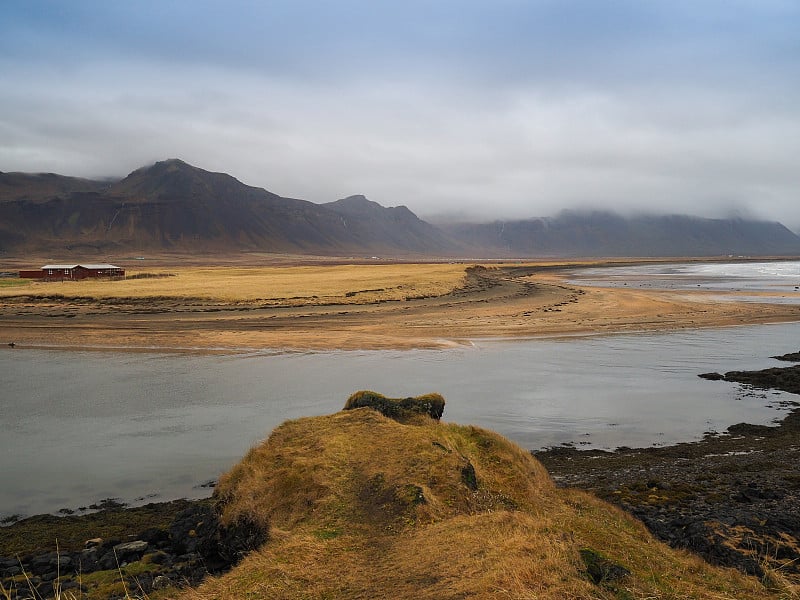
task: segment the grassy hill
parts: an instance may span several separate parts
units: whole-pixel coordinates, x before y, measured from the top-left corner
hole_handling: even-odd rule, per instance
[[[716,568],[685,552],[676,551],[653,539],[640,523],[619,510],[583,492],[556,488],[543,466],[526,451],[495,433],[475,427],[443,423],[419,414],[399,422],[368,408],[358,408],[331,415],[290,421],[277,428],[265,442],[253,449],[221,480],[214,494],[225,526],[268,541],[248,555],[234,569],[183,593],[186,600],[265,598],[553,598],[716,598],[744,599],[793,597],[776,575],[763,582],[728,569]]]

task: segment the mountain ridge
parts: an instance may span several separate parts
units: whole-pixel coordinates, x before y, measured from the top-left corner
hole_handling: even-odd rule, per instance
[[[652,257],[693,256],[796,255],[800,250],[800,237],[779,222],[750,220],[738,218],[714,219],[682,215],[637,215],[626,217],[607,211],[578,212],[574,211],[563,211],[557,216],[504,221],[499,220],[489,223],[452,223],[438,225],[442,230],[464,243],[515,256],[596,256],[619,257],[629,256]]]
[[[408,209],[398,212],[373,203],[376,208],[365,215],[349,214],[347,221],[339,211],[304,200],[283,197],[263,189],[246,185],[228,174],[205,171],[178,159],[168,159],[135,170],[120,180],[110,183],[51,176],[62,179],[46,188],[38,183],[41,175],[0,174],[0,190],[6,191],[0,203],[0,250],[21,251],[36,248],[108,252],[112,250],[237,251],[287,252],[305,254],[387,253],[391,254],[452,253],[455,248],[438,230],[416,218]],[[414,217],[405,219],[403,235],[387,235],[398,221],[397,215],[405,212]],[[36,196],[34,202],[19,183],[27,177]]]
[[[129,251],[148,252],[224,253],[249,251],[338,256],[354,255],[503,258],[507,257],[800,255],[800,238],[780,223],[739,219],[707,219],[682,215],[624,217],[605,211],[583,212],[565,211],[556,216],[482,223],[449,223],[434,225],[423,220],[403,205],[388,208],[359,194],[322,204],[282,196],[244,183],[229,174],[207,171],[177,159],[168,159],[137,169],[118,180],[93,180],[46,173],[0,173],[0,253],[50,252],[55,253],[106,254]]]

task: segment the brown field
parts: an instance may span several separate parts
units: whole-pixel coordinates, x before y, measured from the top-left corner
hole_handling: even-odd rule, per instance
[[[240,261],[209,266],[165,260],[138,271],[128,268],[128,279],[119,281],[37,282],[10,278],[0,279],[0,338],[21,347],[51,346],[83,348],[150,348],[228,352],[238,349],[351,349],[435,347],[466,343],[480,337],[522,337],[671,329],[800,320],[800,306],[720,301],[719,294],[582,287],[565,283],[563,270],[579,263],[551,262],[516,264],[386,263],[350,264],[304,259],[303,265],[287,260],[262,266],[246,266]]]
[[[183,267],[148,270],[128,270],[124,281],[92,280],[53,282],[37,282],[33,280],[17,280],[17,285],[0,288],[0,298],[25,294],[39,296],[56,294],[65,298],[127,299],[170,298],[175,300],[284,306],[370,303],[392,300],[406,300],[410,297],[444,295],[460,285],[464,277],[464,265],[438,264],[409,264],[365,265],[361,264],[277,267],[237,267],[231,266]]]

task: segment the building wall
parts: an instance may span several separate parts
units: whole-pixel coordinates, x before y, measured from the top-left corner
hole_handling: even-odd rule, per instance
[[[68,280],[73,278],[73,269],[42,269],[43,273],[43,277],[46,279],[61,280],[67,279]]]
[[[44,269],[19,271],[19,278],[39,279],[60,281],[61,280],[80,280],[88,278],[121,277],[125,276],[125,269],[104,269],[94,270],[79,266],[73,269]]]
[[[107,269],[91,270],[78,266],[74,271],[73,278],[77,280],[88,278],[119,277],[124,277],[125,273],[124,269]]]

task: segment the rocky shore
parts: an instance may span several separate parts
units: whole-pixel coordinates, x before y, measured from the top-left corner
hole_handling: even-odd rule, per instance
[[[264,539],[253,539],[248,528],[229,529],[221,526],[211,500],[179,501],[152,504],[131,509],[115,504],[89,515],[56,517],[51,515],[41,515],[22,520],[0,529],[0,597],[11,600],[51,598],[70,591],[77,597],[89,599],[106,599],[134,597],[151,597],[159,592],[169,596],[169,590],[199,583],[207,574],[223,572],[237,562],[245,552],[261,543]]]
[[[692,550],[715,564],[734,567],[756,576],[770,575],[800,577],[800,409],[794,409],[775,427],[744,424],[733,425],[723,434],[709,434],[701,441],[660,448],[621,448],[614,452],[582,451],[572,447],[559,447],[535,454],[560,486],[586,489],[634,514],[659,538],[672,546]],[[732,382],[758,389],[779,389],[800,395],[800,365],[761,371],[700,375],[708,379]],[[797,353],[780,358],[797,361]]]

